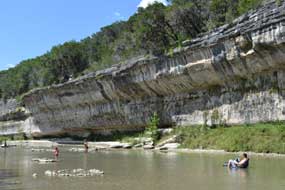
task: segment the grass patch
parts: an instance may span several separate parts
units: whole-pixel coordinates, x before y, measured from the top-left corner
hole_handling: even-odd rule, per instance
[[[267,124],[241,125],[237,126],[225,127],[220,127],[212,128],[200,126],[186,127],[175,128],[175,133],[180,136],[179,140],[183,148],[189,148],[194,149],[198,148],[207,149],[222,149],[226,151],[232,152],[241,151],[249,151],[267,153],[285,153],[285,123],[269,123]]]
[[[9,137],[4,136],[0,136],[0,141],[1,143],[5,141],[11,140],[11,138]]]

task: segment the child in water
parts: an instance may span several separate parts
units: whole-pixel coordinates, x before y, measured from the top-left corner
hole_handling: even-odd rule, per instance
[[[59,155],[59,151],[58,147],[55,147],[54,152],[55,159],[57,160]]]
[[[87,141],[85,139],[84,142],[85,153],[88,153],[88,147],[89,149]]]

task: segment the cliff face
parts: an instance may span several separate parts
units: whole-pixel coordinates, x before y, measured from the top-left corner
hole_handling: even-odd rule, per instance
[[[205,34],[201,37],[185,43],[183,48],[175,50],[173,54],[163,57],[152,57],[121,65],[116,65],[108,69],[100,71],[66,83],[42,89],[35,90],[24,96],[23,102],[32,115],[33,125],[38,126],[37,130],[31,131],[35,135],[42,135],[68,133],[82,134],[89,131],[98,132],[108,132],[114,130],[135,130],[146,126],[152,114],[157,111],[162,126],[223,123],[232,124],[250,123],[281,120],[285,120],[285,2],[277,6],[273,1],[263,7],[239,18],[231,24],[221,27],[210,33]]]
[[[30,117],[30,114],[14,99],[9,99],[5,101],[0,100],[0,135],[14,135],[21,134],[25,133],[25,134],[29,135],[33,132],[38,131],[37,127],[33,125],[32,117]]]

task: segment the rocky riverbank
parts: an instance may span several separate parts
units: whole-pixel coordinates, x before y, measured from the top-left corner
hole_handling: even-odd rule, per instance
[[[224,151],[226,150],[210,149],[200,149],[180,148],[176,146],[179,144],[173,143],[175,144],[169,143],[171,144],[165,145],[169,147],[167,149],[158,147],[154,147],[151,151],[174,152],[172,153],[187,153],[191,154],[193,153],[197,153],[202,154],[200,153],[211,154],[233,154],[240,155],[245,151],[230,152]],[[273,157],[285,157],[285,154],[273,153],[259,153],[255,152],[247,151],[248,155],[251,156]],[[37,149],[33,149],[33,148],[29,146],[27,147],[27,143],[23,143],[23,145],[20,145],[20,143],[16,143],[21,147],[24,146],[27,148],[30,148],[32,152],[52,152],[52,149],[47,149],[46,146],[42,146],[41,147],[42,143],[36,145]],[[142,151],[140,150],[145,150],[147,149],[132,147],[131,149],[119,148],[114,149],[110,148],[106,148],[100,149],[92,148],[87,152],[91,153],[95,153],[98,151],[102,151],[102,150],[106,151],[119,150],[128,150],[132,151],[137,150]],[[64,148],[68,148],[65,150],[76,153],[81,153],[86,152],[84,148],[79,147],[79,145],[63,145],[60,147]],[[41,163],[51,163],[55,162],[53,159],[37,158],[36,157],[33,161]],[[72,149],[68,147],[73,146]],[[35,145],[34,141],[33,144]],[[148,148],[147,150],[150,151]]]
[[[255,156],[272,156],[276,157],[285,155],[285,123],[276,123],[274,124],[263,124],[228,127],[218,126],[215,128],[210,128],[203,126],[177,128],[169,133],[161,133],[160,139],[154,140],[148,137],[143,137],[143,134],[139,134],[118,139],[117,141],[93,142],[88,142],[89,149],[88,150],[89,153],[95,153],[98,151],[127,150],[139,150],[173,152],[202,153],[223,153],[221,154],[247,152],[251,155]],[[15,145],[28,148],[33,152],[40,152],[44,151],[48,152],[52,152],[55,145],[66,151],[77,153],[82,153],[86,151],[83,145],[83,141],[57,141],[38,140],[40,141],[8,141],[7,145]],[[64,142],[64,144],[59,143]]]

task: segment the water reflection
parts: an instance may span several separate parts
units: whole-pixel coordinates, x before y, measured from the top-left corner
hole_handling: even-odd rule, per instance
[[[2,161],[1,165],[5,167],[3,168],[6,168],[6,157],[7,153],[6,155],[6,149],[4,149],[6,148],[2,149],[1,154],[1,163]]]
[[[84,153],[83,158],[83,169],[87,170],[88,168],[88,153]]]
[[[3,190],[11,190],[9,189],[17,190],[20,186],[21,188],[21,183],[19,180],[19,168],[11,167],[11,162],[12,164],[14,159],[15,159],[19,160],[18,155],[16,155],[14,154],[15,150],[14,148],[3,148],[1,149],[0,150],[0,189]]]
[[[233,168],[227,168],[229,175],[233,177],[239,177],[245,179],[247,179],[249,176],[249,169]]]
[[[16,189],[12,187],[16,187],[14,186],[19,185],[19,182],[15,181],[12,180],[17,177],[16,173],[14,171],[5,169],[0,169],[0,189],[3,190],[10,190],[11,188]]]

